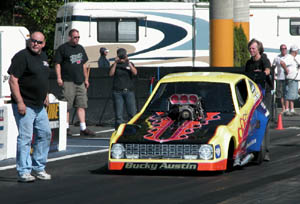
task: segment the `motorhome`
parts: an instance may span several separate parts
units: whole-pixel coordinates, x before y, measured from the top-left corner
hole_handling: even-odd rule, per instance
[[[121,47],[126,48],[128,51],[130,60],[137,66],[209,66],[209,3],[165,2],[72,2],[64,5],[57,11],[56,27],[54,49],[68,40],[68,33],[73,27],[80,31],[80,42],[85,48],[89,58],[89,63],[91,67],[97,67],[97,62],[100,55],[99,51],[100,47],[105,47],[110,50],[108,57],[112,62],[116,54],[116,50]],[[285,43],[288,47],[293,44],[300,44],[299,38],[300,32],[300,2],[293,0],[250,0],[250,14],[249,19],[250,29],[250,38],[256,38],[263,42],[266,53],[271,61],[279,52],[279,47],[281,43]]]

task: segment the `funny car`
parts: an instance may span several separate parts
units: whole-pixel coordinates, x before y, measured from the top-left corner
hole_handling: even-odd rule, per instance
[[[112,135],[109,148],[108,169],[113,170],[145,169],[150,170],[184,170],[207,171],[222,171],[231,170],[236,166],[243,166],[249,162],[262,163],[266,150],[266,140],[268,132],[269,113],[262,100],[263,96],[259,87],[249,78],[243,74],[220,72],[185,72],[168,74],[159,81],[140,112],[133,117],[127,124],[122,124]]]

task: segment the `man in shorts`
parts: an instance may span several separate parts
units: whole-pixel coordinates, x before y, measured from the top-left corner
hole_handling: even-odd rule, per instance
[[[285,82],[286,74],[284,69],[281,65],[281,61],[285,59],[287,56],[287,47],[285,44],[281,44],[283,45],[280,45],[280,54],[275,58],[274,59],[272,66],[274,66],[277,72],[276,75],[276,97],[279,98],[280,98],[282,109],[282,113],[284,113],[286,112],[285,105],[284,94],[285,96]]]
[[[67,110],[68,108],[67,117],[67,135],[71,137],[72,133],[69,127],[69,112],[73,105],[76,109],[77,114],[80,124],[80,136],[95,136],[95,133],[86,127],[85,116],[85,109],[88,107],[87,102],[88,101],[87,94],[87,88],[89,87],[88,74],[86,62],[88,61],[87,55],[84,49],[79,43],[80,36],[79,31],[75,29],[71,29],[69,32],[69,41],[61,45],[56,51],[54,60],[58,86],[62,87],[64,99],[67,101]]]
[[[298,99],[298,85],[299,75],[298,71],[299,65],[296,59],[295,59],[298,53],[299,49],[297,45],[292,45],[290,48],[290,53],[282,62],[281,60],[281,65],[284,69],[287,74],[286,77],[286,85],[285,102],[285,106],[286,110],[284,113],[285,116],[292,116],[297,115],[297,114],[294,109],[294,101]]]

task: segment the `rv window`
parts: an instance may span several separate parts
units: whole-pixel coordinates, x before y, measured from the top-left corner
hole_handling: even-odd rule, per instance
[[[119,19],[98,19],[97,22],[97,29],[98,33],[97,34],[97,38],[98,42],[137,42],[138,38],[137,25],[137,20],[135,19],[123,19],[117,18]]]
[[[293,35],[300,35],[300,18],[294,18],[290,19],[290,34]]]
[[[98,33],[98,41],[101,42],[115,42],[117,41],[116,32],[116,22],[114,21],[98,21],[97,27]]]
[[[131,22],[127,21],[127,22],[122,21],[124,22],[119,22],[118,30],[119,32],[119,42],[129,42],[136,41],[136,22]]]

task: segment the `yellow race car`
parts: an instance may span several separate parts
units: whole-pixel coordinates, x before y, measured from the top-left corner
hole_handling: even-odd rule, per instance
[[[110,142],[108,164],[109,170],[145,169],[150,170],[185,170],[208,171],[218,171],[231,170],[235,166],[242,166],[250,162],[262,163],[266,150],[266,140],[268,133],[269,114],[262,100],[262,93],[258,86],[249,78],[242,74],[219,72],[187,72],[170,74],[162,78],[156,85],[154,90],[139,113],[126,124],[121,124],[117,130],[113,133]]]

